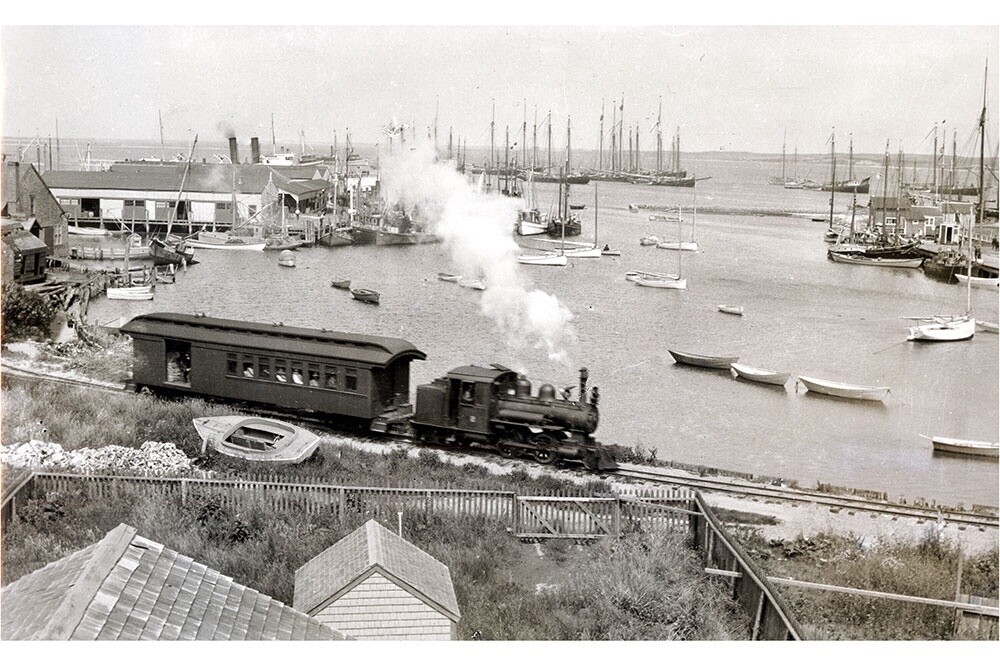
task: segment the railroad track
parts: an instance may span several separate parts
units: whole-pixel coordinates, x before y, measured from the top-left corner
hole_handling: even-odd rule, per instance
[[[686,486],[706,492],[745,496],[800,503],[808,503],[855,511],[931,520],[984,528],[1000,528],[1000,518],[995,515],[945,508],[915,506],[826,493],[818,491],[768,486],[737,481],[699,478],[665,471],[656,471],[620,463],[620,469],[610,475],[632,480]]]
[[[980,513],[951,508],[925,507],[832,494],[818,491],[764,485],[727,479],[693,477],[689,474],[673,473],[666,469],[658,470],[622,463],[617,471],[600,474],[636,481],[683,486],[706,492],[826,506],[845,510],[937,521],[981,528],[1000,528],[1000,519],[996,514]],[[80,388],[120,393],[125,392],[125,385],[58,376],[43,372],[12,367],[4,364],[2,370],[4,375]],[[293,415],[277,410],[252,407],[254,412],[261,415],[307,425],[328,434],[344,434],[322,420],[301,415]],[[403,434],[394,434],[384,439],[400,444],[415,445],[415,440]],[[541,470],[548,467],[538,464]],[[247,409],[251,406],[237,406]]]

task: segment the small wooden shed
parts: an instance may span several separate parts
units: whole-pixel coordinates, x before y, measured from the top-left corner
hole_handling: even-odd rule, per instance
[[[402,640],[446,640],[454,638],[460,614],[448,567],[372,519],[296,570],[293,606],[312,617],[357,639]]]
[[[323,640],[346,639],[346,635],[175,551],[137,535],[134,528],[121,524],[99,541],[23,577],[0,590],[0,640]]]

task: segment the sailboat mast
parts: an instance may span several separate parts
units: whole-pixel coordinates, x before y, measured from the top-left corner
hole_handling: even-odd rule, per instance
[[[937,180],[938,150],[938,130],[937,123],[934,123],[934,130],[933,154],[932,165],[932,190],[931,188],[932,195],[938,195]]]
[[[979,165],[978,223],[982,227],[984,215],[985,180],[984,182],[985,168],[984,156],[985,152],[985,125],[987,109],[988,59],[984,79],[983,106],[979,121],[980,146]],[[972,220],[970,216],[969,234],[968,270],[967,291],[967,315],[971,313],[971,292],[972,244]]]
[[[783,135],[782,154],[782,183],[786,183],[786,150],[787,130],[785,130]]]
[[[612,173],[616,173],[616,134],[617,112],[617,107],[613,99],[612,108],[613,115],[612,118],[612,125],[610,134],[611,144],[610,166]]]
[[[547,115],[548,119],[547,132],[547,173],[551,174],[552,165],[551,152],[551,148],[552,144],[551,139],[551,111],[550,109]]]
[[[835,136],[835,128],[833,128],[831,135],[831,189],[829,215],[829,228],[833,229],[834,201],[835,196],[836,170]]]
[[[571,127],[570,118],[568,115],[567,120],[567,134],[566,153],[565,166],[566,176],[568,177],[570,173],[571,155]]]
[[[162,116],[160,111],[158,111],[159,130],[160,134],[161,150],[161,161],[165,161],[165,147],[164,142],[163,129]]]
[[[193,141],[190,153],[187,160],[176,199],[173,207],[169,213],[166,234],[168,238],[172,230],[172,225],[175,219],[189,171],[198,137],[197,133]]]
[[[662,96],[659,101],[658,107],[657,124],[656,123],[657,131],[656,137],[657,147],[657,156],[656,165],[657,175],[662,174],[662,128],[661,124],[662,108]]]
[[[495,99],[492,104],[492,111],[490,127],[490,154],[487,163],[487,182],[490,190],[492,187],[492,177],[495,146],[494,136],[495,122]]]
[[[534,110],[533,137],[533,147],[532,168],[532,172],[536,171],[537,161],[537,104]]]
[[[604,99],[602,98],[601,114],[599,120],[599,160],[598,171],[603,171],[603,153],[604,137],[603,132],[604,110]]]
[[[271,113],[271,123],[272,145],[272,155],[276,155],[276,143],[275,139],[274,120],[274,115],[275,114]]]

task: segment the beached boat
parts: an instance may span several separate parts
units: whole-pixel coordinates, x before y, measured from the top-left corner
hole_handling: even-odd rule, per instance
[[[736,315],[741,316],[743,315],[743,306],[736,306],[726,305],[722,305],[718,305],[718,310],[723,313]]]
[[[438,273],[437,276],[438,280],[449,282],[456,283],[463,277],[460,275],[446,273]]]
[[[890,391],[890,387],[878,386],[869,386],[857,385],[808,377],[799,376],[796,383],[801,382],[808,390],[816,393],[840,398],[871,401],[882,401]]]
[[[667,350],[678,364],[682,364],[714,369],[728,369],[738,361],[738,356],[712,356],[681,352],[673,350]]]
[[[940,452],[992,458],[996,459],[1000,458],[1000,443],[938,436],[933,436],[932,441],[934,452]]]
[[[873,257],[861,253],[847,252],[839,252],[828,250],[828,257],[836,263],[893,268],[919,269],[924,261],[923,257],[905,258]]]
[[[1000,278],[993,278],[970,276],[966,274],[957,273],[953,275],[960,283],[967,284],[973,288],[982,288],[995,290],[1000,289]]]
[[[380,297],[379,293],[373,290],[365,288],[350,288],[350,291],[354,299],[367,303],[378,305]]]
[[[319,436],[303,428],[284,422],[272,419],[236,415],[195,418],[193,422],[198,434],[203,438],[202,455],[209,448],[219,453],[248,460],[272,463],[298,463],[310,457],[318,447]]]
[[[518,263],[530,265],[549,266],[567,266],[567,256],[554,253],[548,253],[540,255],[521,255],[517,256]]]
[[[146,285],[144,286],[107,288],[107,298],[114,300],[152,300],[154,295],[152,286]]]
[[[784,386],[790,376],[790,372],[779,372],[757,368],[742,364],[734,363],[730,366],[737,376],[750,381],[780,386]]]
[[[331,281],[331,287],[342,289],[349,289],[351,281],[350,279],[336,278]]]

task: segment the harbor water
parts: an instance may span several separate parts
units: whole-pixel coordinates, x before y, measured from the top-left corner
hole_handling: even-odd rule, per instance
[[[499,363],[525,372],[534,383],[550,382],[558,388],[577,385],[578,367],[588,367],[591,385],[600,387],[600,440],[654,452],[657,458],[795,480],[806,487],[821,483],[886,492],[890,498],[998,506],[998,466],[994,460],[934,455],[928,436],[998,440],[998,336],[979,332],[971,341],[927,345],[905,341],[911,316],[965,313],[966,288],[932,281],[919,270],[842,265],[828,261],[823,237],[829,205],[829,192],[786,190],[767,181],[780,170],[780,160],[720,158],[685,160],[685,169],[704,179],[693,189],[600,182],[571,188],[570,203],[582,204],[583,239],[593,239],[596,189],[598,243],[621,251],[621,256],[570,260],[566,268],[516,265],[512,269],[527,286],[552,294],[572,314],[563,357],[555,358],[542,346],[514,345],[480,306],[488,294],[437,280],[437,272],[459,273],[461,262],[452,244],[299,248],[293,270],[278,265],[276,253],[198,250],[198,263],[179,274],[175,284],[157,285],[153,302],[93,300],[89,320],[100,323],[145,312],[170,311],[407,338],[428,355],[410,368],[414,387],[461,365]],[[675,365],[669,349],[709,355],[738,355],[741,363],[793,374],[785,388],[743,382],[726,372]],[[794,382],[799,374],[854,384],[891,387],[882,403],[841,400],[812,394]],[[702,251],[681,253],[638,244],[643,235],[676,240],[678,223],[649,220],[650,210],[629,211],[628,203],[683,207],[682,236],[695,238]],[[688,290],[650,289],[625,281],[626,270],[683,273]],[[339,276],[382,294],[378,307],[362,303],[329,283]],[[997,322],[997,291],[972,290],[973,315]],[[535,185],[538,208],[555,207],[555,185]],[[834,212],[847,218],[851,195],[837,194]],[[742,317],[718,312],[719,303],[744,307]],[[523,246],[552,247],[533,238],[516,238]]]

